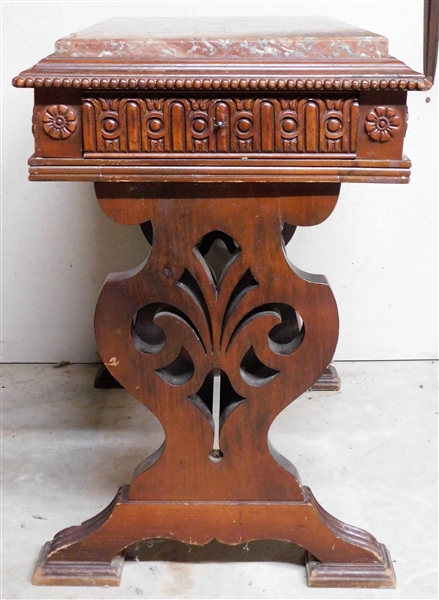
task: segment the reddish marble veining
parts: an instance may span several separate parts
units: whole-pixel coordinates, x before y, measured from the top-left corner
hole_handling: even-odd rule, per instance
[[[378,59],[388,56],[388,40],[384,37],[330,18],[316,17],[294,18],[283,19],[181,18],[176,19],[156,18],[133,18],[111,19],[61,39],[55,44],[56,54],[75,57],[124,58],[146,58],[156,60],[226,60],[284,61],[314,59],[351,59],[365,58]]]

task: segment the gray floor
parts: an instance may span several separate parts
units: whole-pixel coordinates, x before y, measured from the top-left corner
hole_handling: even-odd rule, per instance
[[[271,439],[276,448],[296,464],[305,483],[310,486],[320,503],[335,516],[369,531],[389,547],[399,581],[397,590],[319,590],[307,589],[301,551],[282,543],[252,544],[235,548],[226,557],[221,547],[207,548],[202,555],[197,548],[159,549],[163,558],[172,556],[177,560],[146,561],[153,549],[145,547],[138,561],[126,561],[120,588],[33,587],[29,581],[41,545],[61,529],[91,517],[107,505],[121,483],[128,483],[134,466],[161,443],[162,431],[156,419],[124,390],[95,390],[92,385],[95,365],[74,365],[55,370],[52,365],[7,365],[3,367],[3,511],[2,562],[4,599],[41,599],[88,598],[119,599],[142,598],[338,598],[342,599],[371,598],[437,598],[437,363],[425,362],[385,362],[337,363],[343,386],[341,393],[317,392],[305,394],[279,416],[271,428]]]

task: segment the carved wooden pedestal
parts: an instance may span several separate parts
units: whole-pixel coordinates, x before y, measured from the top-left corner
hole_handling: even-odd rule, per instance
[[[290,263],[284,247],[298,226],[318,225],[330,215],[337,202],[341,182],[408,182],[411,162],[402,154],[406,122],[406,90],[429,88],[430,82],[387,54],[387,39],[333,20],[297,21],[297,31],[286,31],[283,21],[202,23],[177,19],[169,33],[169,22],[122,20],[105,23],[57,42],[56,52],[13,80],[16,87],[35,87],[34,130],[36,154],[29,160],[31,180],[93,181],[101,209],[119,224],[139,224],[152,249],[144,263],[132,271],[110,275],[99,298],[95,324],[99,352],[110,374],[158,417],[165,431],[165,443],[137,467],[130,485],[123,486],[107,509],[79,526],[65,529],[43,547],[32,582],[50,585],[119,585],[125,548],[141,540],[162,538],[203,545],[214,539],[229,545],[274,538],[295,543],[307,550],[307,573],[309,586],[394,587],[396,579],[387,549],[366,532],[335,519],[321,508],[308,488],[301,485],[296,468],[271,446],[267,433],[277,414],[318,380],[333,358],[339,332],[336,302],[324,277],[306,274]]]
[[[386,549],[367,533],[331,517],[318,504],[308,488],[302,487],[295,467],[272,447],[267,434],[274,418],[320,376],[333,355],[339,331],[336,303],[325,279],[301,272],[288,261],[282,233],[286,225],[305,226],[321,223],[334,209],[340,188],[338,184],[251,185],[247,184],[95,184],[101,208],[118,223],[141,223],[153,246],[149,257],[139,269],[109,277],[99,299],[96,314],[96,332],[99,351],[105,364],[116,379],[158,417],[166,433],[163,445],[136,468],[131,486],[123,486],[108,509],[80,526],[62,531],[43,549],[34,577],[34,583],[59,584],[117,585],[120,579],[123,548],[143,539],[169,538],[202,545],[214,539],[230,545],[258,539],[279,539],[294,542],[310,552],[307,563],[309,585],[392,587],[396,578]]]

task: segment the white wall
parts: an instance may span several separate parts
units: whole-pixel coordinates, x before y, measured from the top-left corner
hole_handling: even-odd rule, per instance
[[[112,16],[231,16],[284,15],[286,19],[299,15],[325,14],[388,36],[391,53],[417,70],[422,70],[422,0],[388,1],[301,1],[207,2],[3,2],[3,260],[3,361],[8,362],[95,362],[97,357],[93,333],[93,309],[107,273],[131,268],[142,260],[146,247],[138,229],[114,224],[98,210],[91,183],[27,182],[27,160],[34,150],[31,129],[33,91],[11,88],[11,77],[53,51],[54,40]],[[327,274],[339,304],[341,329],[336,359],[422,359],[436,357],[437,327],[437,117],[437,87],[428,93],[416,92],[409,93],[410,120],[404,152],[414,161],[410,185],[344,184],[338,208],[326,223],[297,233],[289,250],[292,261],[305,270]]]

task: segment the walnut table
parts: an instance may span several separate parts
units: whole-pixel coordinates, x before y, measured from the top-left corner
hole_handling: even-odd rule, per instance
[[[58,41],[54,53],[14,79],[14,86],[36,88],[33,124],[35,151],[29,162],[31,180],[93,181],[101,209],[119,224],[139,224],[152,249],[147,261],[134,270],[109,276],[98,300],[95,325],[99,353],[113,377],[158,417],[165,431],[165,443],[136,468],[131,484],[122,486],[107,509],[82,524],[62,531],[43,547],[32,582],[45,585],[119,585],[126,547],[144,539],[165,538],[203,546],[214,538],[227,545],[259,539],[287,540],[305,548],[308,585],[326,587],[394,587],[396,581],[388,550],[369,533],[333,518],[318,503],[309,488],[302,485],[295,467],[273,448],[267,437],[274,418],[318,379],[333,357],[338,337],[337,305],[325,278],[300,271],[288,260],[285,247],[297,227],[321,224],[335,208],[342,182],[408,183],[411,163],[403,154],[407,90],[428,89],[430,82],[389,55],[386,38],[330,19],[263,20],[192,20],[113,19]]]

